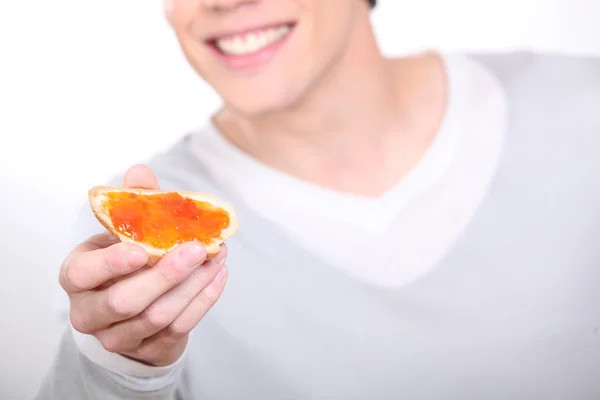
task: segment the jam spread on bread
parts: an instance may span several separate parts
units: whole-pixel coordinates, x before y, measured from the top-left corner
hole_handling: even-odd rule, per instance
[[[138,194],[126,192],[111,192],[105,194],[103,205],[108,212],[114,227],[118,232],[138,242],[145,243],[157,249],[169,249],[175,245],[190,241],[198,241],[205,244],[216,238],[220,237],[222,230],[226,229],[230,223],[229,213],[208,203],[197,201],[184,197],[177,193],[153,194]]]

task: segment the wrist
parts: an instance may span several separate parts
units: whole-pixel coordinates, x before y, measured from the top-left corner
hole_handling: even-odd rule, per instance
[[[180,339],[172,348],[157,355],[150,355],[145,357],[141,357],[136,354],[118,353],[122,356],[130,360],[151,368],[165,368],[177,363],[182,357],[186,350],[188,341],[188,334],[186,336]]]
[[[186,352],[184,349],[179,357],[167,365],[153,365],[130,358],[117,353],[112,353],[106,350],[98,340],[94,336],[80,333],[71,327],[71,331],[76,345],[81,353],[93,363],[114,374],[119,375],[127,379],[141,379],[158,378],[172,375],[179,369],[183,367]]]

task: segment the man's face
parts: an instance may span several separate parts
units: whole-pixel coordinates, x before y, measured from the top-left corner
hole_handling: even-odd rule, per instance
[[[193,67],[223,98],[227,106],[247,116],[263,115],[292,106],[326,73],[343,53],[352,29],[357,9],[364,4],[357,0],[170,0],[170,9],[167,13],[185,55]]]

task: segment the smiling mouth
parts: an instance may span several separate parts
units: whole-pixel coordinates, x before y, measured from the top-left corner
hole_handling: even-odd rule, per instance
[[[284,24],[281,25],[258,29],[242,33],[212,39],[207,42],[219,52],[227,56],[247,56],[259,53],[263,50],[277,44],[285,39],[289,34],[293,28],[293,24]]]

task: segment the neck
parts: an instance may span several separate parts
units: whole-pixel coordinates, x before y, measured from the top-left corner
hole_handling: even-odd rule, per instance
[[[364,195],[379,195],[390,187],[418,161],[433,136],[414,131],[415,109],[407,99],[414,95],[414,83],[414,75],[408,72],[405,79],[398,79],[399,64],[384,58],[377,45],[370,23],[368,19],[354,29],[346,50],[331,68],[297,104],[281,112],[253,118],[241,117],[225,109],[216,119],[217,124],[232,142],[264,163],[297,177],[332,189]],[[405,166],[398,165],[399,158],[402,162]]]

